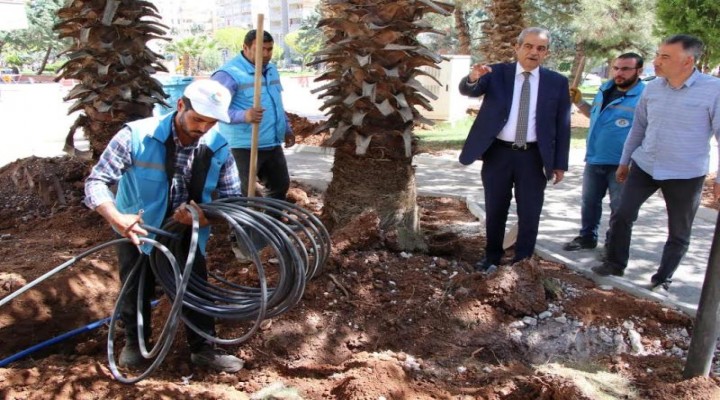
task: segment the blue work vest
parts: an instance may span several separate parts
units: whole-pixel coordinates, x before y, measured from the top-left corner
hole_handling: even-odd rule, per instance
[[[169,208],[169,179],[165,170],[166,152],[165,142],[171,139],[173,118],[176,113],[172,113],[165,116],[145,119],[128,123],[127,127],[131,130],[131,153],[133,164],[123,175],[119,181],[116,197],[116,206],[122,214],[137,214],[142,208],[144,224],[154,227],[161,227]],[[222,166],[230,155],[229,147],[224,139],[212,130],[202,137],[198,145],[207,147],[213,154],[206,168],[207,172],[200,197],[200,203],[212,202],[212,194],[218,183]],[[199,246],[201,251],[205,255],[206,244],[209,237],[209,227],[200,228]],[[144,253],[149,254],[153,247],[146,243],[142,248]],[[154,238],[155,234],[149,233],[147,237]]]
[[[283,143],[287,130],[286,118],[282,101],[282,87],[278,71],[273,64],[268,64],[264,69],[261,87],[261,106],[264,110],[263,118],[259,127],[259,134],[258,149],[277,147]],[[248,61],[241,53],[218,70],[230,75],[237,84],[237,90],[232,99],[230,109],[237,109],[246,110],[253,107],[255,66]],[[233,148],[243,148],[248,150],[251,146],[252,124],[244,123],[230,124],[219,122],[218,127],[221,134]]]
[[[614,85],[614,81],[607,81],[600,88],[593,101],[590,118],[590,126],[588,131],[585,162],[595,165],[618,165],[622,154],[624,144],[631,128],[634,118],[635,108],[645,87],[645,83],[640,81],[621,97],[612,101],[603,110],[604,94]]]

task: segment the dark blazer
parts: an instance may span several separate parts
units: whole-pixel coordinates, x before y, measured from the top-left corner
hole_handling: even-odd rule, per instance
[[[492,72],[482,76],[476,84],[471,86],[467,86],[467,77],[460,82],[459,89],[461,94],[473,97],[484,95],[481,107],[468,135],[459,158],[461,164],[468,165],[483,156],[507,122],[511,110],[516,68],[516,63],[491,64]],[[570,104],[568,80],[560,74],[541,67],[539,71],[539,85],[536,110],[536,127],[538,144],[547,179],[551,179],[553,169],[567,170],[570,144]]]

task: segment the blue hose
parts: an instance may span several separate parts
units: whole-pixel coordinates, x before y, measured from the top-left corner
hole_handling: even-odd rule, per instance
[[[83,327],[78,328],[32,346],[0,361],[0,367],[4,368],[11,363],[16,361],[42,349],[63,341],[83,333],[91,331],[101,326],[108,324],[112,317],[108,317],[103,319],[93,322]],[[150,304],[154,308],[159,302],[159,300],[155,300]]]

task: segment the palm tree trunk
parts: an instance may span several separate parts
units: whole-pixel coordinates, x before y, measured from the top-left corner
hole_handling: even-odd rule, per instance
[[[332,173],[333,177],[325,193],[323,211],[323,220],[329,229],[346,225],[367,210],[374,210],[380,218],[380,226],[399,250],[424,250],[426,246],[420,233],[415,170],[412,164],[412,158],[402,157],[388,157],[389,144],[373,143],[365,156],[355,155],[355,149],[349,145],[336,148]]]
[[[192,61],[190,56],[188,53],[184,53],[182,57],[183,67],[183,75],[186,76],[190,76],[191,64],[190,66],[191,61]]]
[[[461,7],[460,5],[456,5],[456,7],[453,13],[454,15],[456,29],[458,37],[459,44],[458,49],[458,54],[465,55],[471,54],[471,40],[465,11]]]
[[[515,56],[514,45],[518,36],[525,26],[523,7],[524,0],[490,0],[486,8],[489,18],[483,23],[482,30],[486,38],[480,46],[480,50],[484,56],[485,62],[489,63],[502,62],[509,62],[513,60]]]

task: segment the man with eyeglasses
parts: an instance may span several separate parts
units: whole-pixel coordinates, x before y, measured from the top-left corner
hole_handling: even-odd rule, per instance
[[[695,66],[701,58],[704,45],[701,40],[693,36],[680,34],[667,38],[660,45],[653,62],[658,78],[648,84],[637,105],[634,123],[625,143],[616,176],[617,180],[625,183],[620,203],[615,213],[611,215],[606,262],[591,269],[597,274],[623,276],[628,263],[632,229],[642,204],[659,189],[665,202],[668,218],[668,236],[657,271],[650,279],[649,290],[668,289],[673,275],[689,246],[693,221],[699,206],[705,177],[709,169],[711,137],[720,138],[720,79],[701,73]],[[720,176],[715,180],[714,195],[716,200],[720,198]]]
[[[617,209],[623,184],[616,180],[615,175],[622,153],[624,143],[633,123],[635,107],[645,87],[639,76],[643,66],[643,58],[635,53],[625,53],[615,59],[612,66],[613,78],[602,85],[595,97],[592,105],[582,100],[580,91],[576,88],[570,88],[571,98],[581,113],[590,118],[590,125],[586,142],[586,151],[581,204],[581,228],[578,236],[563,246],[564,251],[575,251],[585,249],[594,249],[598,243],[598,233],[602,212],[602,200],[609,192],[611,215]]]

